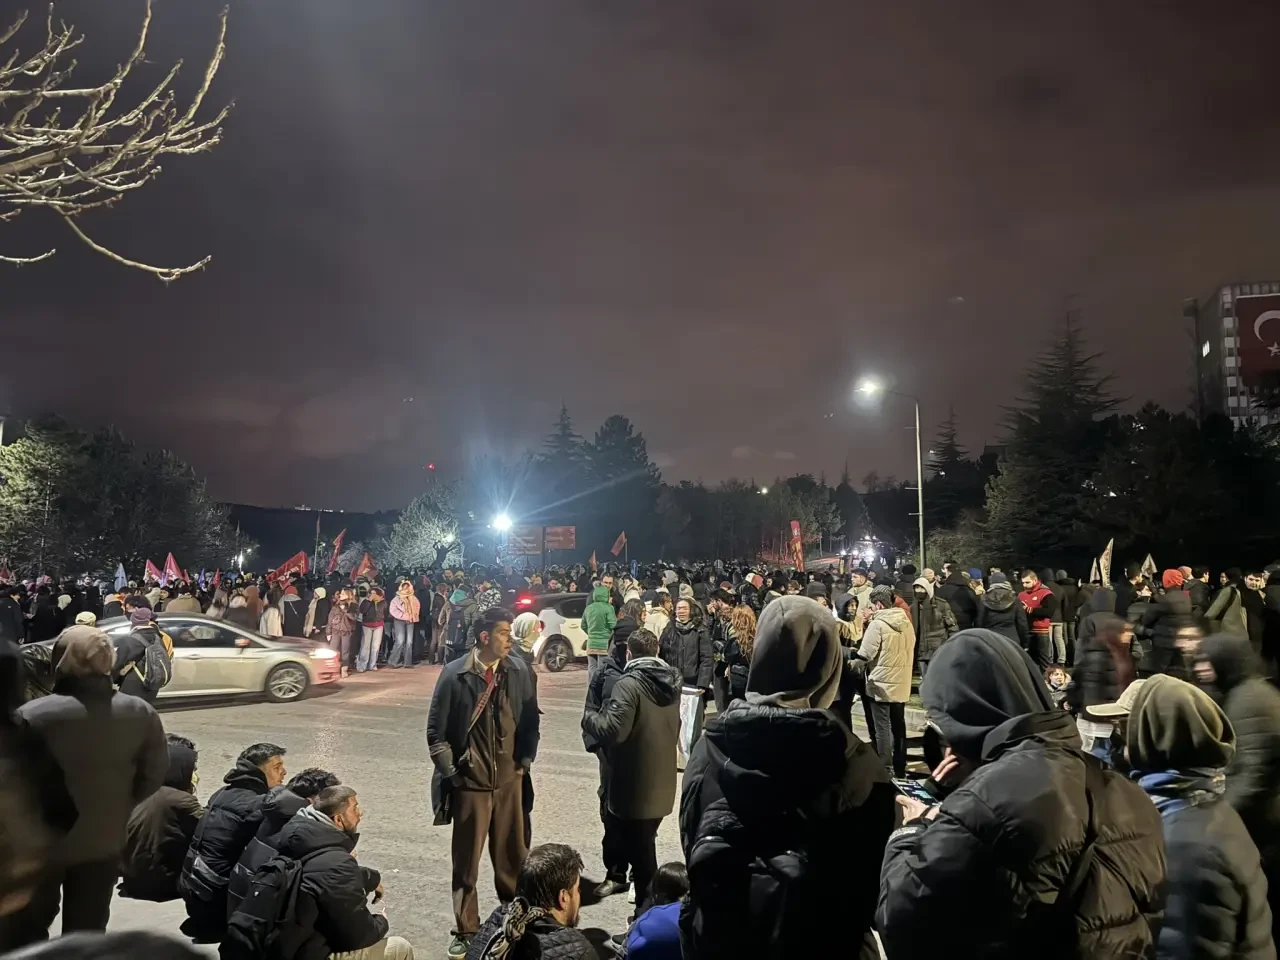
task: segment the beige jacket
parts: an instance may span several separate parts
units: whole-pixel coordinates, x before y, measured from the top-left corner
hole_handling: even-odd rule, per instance
[[[914,631],[909,617],[901,608],[894,607],[875,611],[865,627],[857,656],[866,661],[866,686],[868,695],[879,702],[904,703],[910,699],[911,686],[912,656],[915,644]]]

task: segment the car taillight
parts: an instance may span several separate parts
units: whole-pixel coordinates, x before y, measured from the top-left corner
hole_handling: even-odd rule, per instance
[[[533,605],[533,597],[529,596],[518,597],[516,602],[518,607],[528,607]]]

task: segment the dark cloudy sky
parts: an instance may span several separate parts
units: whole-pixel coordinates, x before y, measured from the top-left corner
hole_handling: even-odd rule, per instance
[[[54,262],[0,273],[0,410],[116,422],[142,442],[180,451],[226,500],[366,508],[399,505],[415,492],[428,459],[452,469],[479,450],[517,452],[542,436],[564,400],[584,433],[614,411],[632,417],[670,480],[841,470],[905,474],[913,467],[905,406],[871,416],[850,409],[848,391],[859,371],[880,370],[921,396],[930,426],[954,403],[968,445],[994,440],[998,415],[1072,293],[1095,347],[1105,351],[1124,394],[1182,407],[1189,396],[1192,347],[1180,323],[1180,301],[1228,280],[1280,278],[1280,5],[1271,0],[1077,0],[901,0],[892,4],[857,0],[520,0],[232,0],[229,52],[213,97],[236,102],[223,145],[207,157],[171,158],[160,181],[85,227],[131,256],[175,263],[213,254],[209,270],[169,286],[100,260],[36,220],[0,227],[4,253],[32,251],[53,235],[64,253]],[[193,81],[223,0],[157,0],[149,78],[184,55]],[[87,30],[80,77],[100,76],[128,50],[137,0],[64,0],[59,9]]]

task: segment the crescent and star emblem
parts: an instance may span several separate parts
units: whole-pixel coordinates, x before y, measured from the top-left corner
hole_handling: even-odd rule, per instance
[[[1256,337],[1260,342],[1265,342],[1262,335],[1262,328],[1268,320],[1280,320],[1280,310],[1271,310],[1261,313],[1255,321],[1253,329]],[[1280,356],[1280,343],[1274,342],[1267,348],[1271,357]]]

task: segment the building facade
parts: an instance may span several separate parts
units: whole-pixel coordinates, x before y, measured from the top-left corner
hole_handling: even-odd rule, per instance
[[[1264,404],[1264,397],[1275,397],[1280,386],[1280,281],[1230,284],[1220,287],[1204,300],[1184,301],[1184,317],[1195,333],[1198,401],[1201,415],[1218,412],[1227,415],[1238,425],[1251,421],[1263,425],[1280,423],[1280,409]]]

